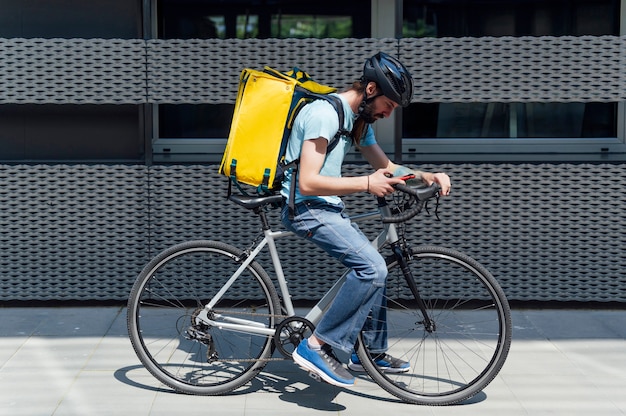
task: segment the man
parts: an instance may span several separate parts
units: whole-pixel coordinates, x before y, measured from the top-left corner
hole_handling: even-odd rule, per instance
[[[284,204],[282,220],[286,228],[316,244],[351,270],[328,311],[322,318],[311,336],[300,343],[293,354],[294,362],[329,383],[340,386],[353,386],[354,376],[342,366],[332,351],[332,347],[352,352],[358,335],[369,316],[384,327],[368,346],[378,365],[391,372],[409,371],[409,364],[386,354],[386,336],[383,319],[375,319],[381,310],[383,291],[387,274],[386,262],[364,235],[342,214],[344,206],[339,196],[360,192],[367,192],[380,197],[390,194],[394,191],[394,185],[403,182],[399,177],[413,172],[417,179],[429,184],[436,182],[441,186],[441,195],[450,193],[450,178],[444,173],[433,173],[414,171],[391,162],[376,142],[371,126],[376,120],[390,116],[396,107],[409,105],[413,91],[413,81],[407,69],[396,59],[381,52],[365,61],[362,78],[345,91],[339,94],[345,115],[344,126],[339,126],[337,114],[331,105],[324,100],[318,100],[304,107],[295,119],[286,155],[286,162],[301,157],[297,174],[286,173],[281,192],[288,200],[291,186],[296,186],[293,216],[289,216],[289,204]],[[341,169],[344,158],[352,145],[356,146],[374,169],[374,173],[365,176],[341,177]],[[340,127],[352,132],[349,136],[342,136],[336,146],[327,153],[327,146]],[[353,353],[349,367],[356,370],[363,369]]]

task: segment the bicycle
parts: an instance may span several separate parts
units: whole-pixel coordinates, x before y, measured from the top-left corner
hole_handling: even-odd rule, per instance
[[[345,273],[305,316],[296,315],[275,243],[293,233],[272,230],[266,216],[270,208],[281,205],[281,195],[258,197],[230,194],[229,200],[251,211],[260,217],[262,232],[249,249],[243,250],[222,242],[203,240],[180,243],[161,252],[146,265],[133,285],[127,307],[127,319],[129,336],[138,357],[147,370],[160,381],[178,392],[200,395],[217,395],[229,393],[250,381],[273,359],[291,359],[291,354],[300,341],[310,335],[345,278]],[[387,392],[409,403],[429,405],[447,405],[464,401],[482,391],[496,376],[505,362],[511,344],[511,325],[510,308],[504,293],[497,281],[484,267],[470,257],[455,250],[431,245],[409,246],[406,240],[404,223],[419,213],[429,200],[438,198],[438,185],[418,189],[399,184],[392,198],[378,198],[378,211],[352,216],[352,221],[380,220],[383,230],[371,242],[381,249],[390,250],[387,260],[389,272],[386,291],[388,353],[409,362],[412,369],[406,373],[386,373],[376,366],[364,343],[365,329],[361,332],[355,350],[367,374]],[[278,289],[266,271],[255,259],[267,245]],[[283,358],[272,358],[277,349]]]

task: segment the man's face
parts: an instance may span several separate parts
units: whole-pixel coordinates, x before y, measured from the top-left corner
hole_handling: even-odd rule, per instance
[[[397,103],[383,95],[380,95],[373,100],[368,103],[361,114],[361,117],[369,124],[373,123],[377,120],[382,118],[389,117],[394,110],[398,107]]]

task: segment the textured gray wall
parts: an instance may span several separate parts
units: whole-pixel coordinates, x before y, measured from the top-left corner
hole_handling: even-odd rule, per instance
[[[405,62],[415,78],[414,102],[593,102],[626,100],[626,36],[566,36],[562,37],[517,37],[386,39],[240,39],[174,40],[107,39],[0,39],[2,62],[0,69],[0,103],[87,103],[106,104],[173,103],[231,103],[235,100],[239,74],[244,67],[260,68],[267,65],[283,70],[296,66],[311,71],[317,81],[340,88],[349,85],[361,71],[363,60],[378,51],[396,54]]]
[[[416,102],[602,102],[626,100],[626,36],[580,37],[423,39],[227,40],[11,39],[0,39],[0,104],[78,104],[221,103],[234,101],[240,68],[267,65],[282,69],[296,64],[315,74],[318,81],[340,87],[349,84],[360,70],[362,58],[376,51],[398,52],[416,76]],[[183,240],[201,238],[223,239],[245,247],[258,224],[245,212],[225,200],[226,179],[217,175],[216,165],[143,166],[139,165],[24,164],[0,166],[0,300],[125,300],[134,278],[148,259],[160,249]],[[409,231],[413,241],[445,245],[468,253],[493,271],[512,300],[626,302],[624,238],[625,168],[623,164],[505,164],[481,163],[423,166],[427,169],[446,170],[454,179],[454,192],[441,206],[441,223],[430,217],[412,221]],[[313,247],[295,240],[284,243],[283,259],[297,300],[317,298],[341,270]],[[345,199],[354,213],[370,207],[371,196],[359,195]],[[346,165],[346,174],[363,170],[362,166]]]
[[[150,257],[169,245],[191,239],[221,239],[246,248],[258,231],[258,222],[243,209],[225,200],[227,179],[216,174],[217,166],[156,166],[152,167],[119,165],[0,165],[0,300],[125,300],[133,280]],[[454,185],[452,196],[442,201],[439,223],[431,216],[422,216],[409,223],[408,232],[413,243],[431,243],[455,248],[465,252],[484,264],[500,281],[511,300],[626,302],[626,257],[624,246],[626,166],[614,164],[462,164],[458,165],[424,165],[428,169],[446,170],[453,177]],[[313,246],[294,238],[278,243],[295,299],[316,299],[342,270]],[[365,194],[345,198],[350,213],[365,212],[372,207],[373,197]],[[345,174],[361,173],[365,166],[347,165]],[[260,261],[272,271],[265,255]],[[274,226],[281,227],[274,212]]]

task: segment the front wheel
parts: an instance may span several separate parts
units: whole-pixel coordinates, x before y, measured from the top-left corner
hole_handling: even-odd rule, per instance
[[[379,333],[364,330],[360,335],[357,352],[365,370],[383,389],[407,402],[426,405],[449,405],[468,399],[483,390],[496,376],[505,362],[511,344],[511,324],[510,309],[504,293],[495,279],[486,269],[471,258],[455,250],[433,246],[421,246],[413,249],[407,264],[418,291],[428,319],[424,317],[419,303],[411,291],[397,260],[391,257],[388,263],[389,272],[384,303],[386,318],[387,348],[387,354],[409,363],[410,368],[393,372],[376,365],[366,348]]]
[[[243,251],[226,244],[210,241],[191,241],[174,246],[157,255],[140,273],[131,291],[127,309],[128,330],[130,339],[140,361],[157,379],[179,392],[202,395],[215,395],[229,392],[248,382],[264,367],[273,350],[273,341],[269,330],[275,327],[279,305],[278,295],[267,273],[255,262],[250,263],[236,280],[226,288],[225,284],[240,266],[246,256]],[[219,322],[245,324],[260,331],[226,330]],[[211,309],[205,307],[221,289],[223,294]],[[216,324],[208,325],[208,319]]]

